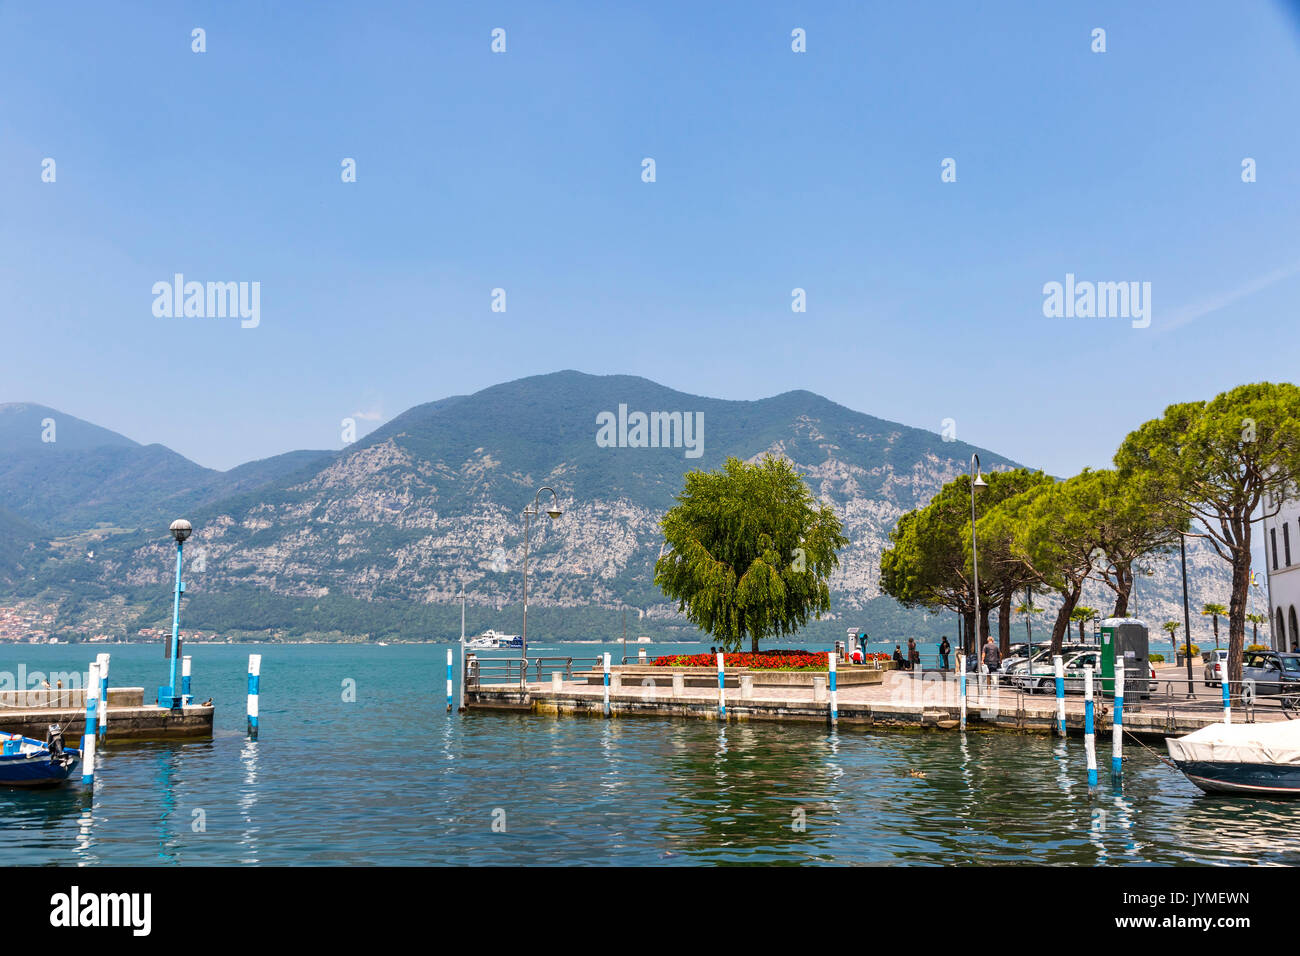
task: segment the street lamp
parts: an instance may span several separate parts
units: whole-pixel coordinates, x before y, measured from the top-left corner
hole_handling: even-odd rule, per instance
[[[161,707],[178,708],[183,704],[183,697],[176,694],[176,667],[179,654],[179,602],[184,589],[182,578],[183,544],[191,535],[193,531],[191,523],[184,519],[177,519],[171,523],[169,530],[176,543],[176,570],[174,600],[173,626],[169,658],[169,684],[164,688],[159,689],[158,702]]]
[[[522,647],[525,673],[527,668],[527,623],[528,601],[528,564],[530,527],[531,517],[541,513],[539,506],[540,496],[543,492],[550,492],[553,498],[552,505],[545,512],[553,521],[563,514],[556,492],[548,486],[544,486],[537,491],[532,509],[526,508],[524,512],[526,520],[525,537],[525,547],[523,569],[523,587],[524,597]]]
[[[972,551],[975,609],[974,628],[974,652],[976,656],[978,671],[981,648],[979,643],[980,637],[980,615],[977,550],[975,525],[976,521],[976,490],[989,487],[982,477],[979,458],[977,454],[972,454],[971,463],[971,504],[972,526]]]
[[[1195,695],[1191,649],[1190,624],[1190,616],[1188,599],[1185,542],[1186,533],[1180,530],[1180,550],[1185,626],[1186,654],[1188,690],[1187,699],[1193,699]],[[1227,675],[1225,667],[1225,680]]]

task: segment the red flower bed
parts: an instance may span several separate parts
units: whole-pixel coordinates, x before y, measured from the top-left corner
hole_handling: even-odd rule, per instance
[[[827,653],[784,650],[755,653],[724,653],[724,667],[740,667],[765,670],[828,670]],[[655,666],[682,667],[705,667],[716,668],[716,655],[704,654],[662,656],[651,662]]]

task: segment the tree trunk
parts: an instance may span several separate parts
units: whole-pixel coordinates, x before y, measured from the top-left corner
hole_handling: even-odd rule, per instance
[[[1116,600],[1111,617],[1122,618],[1128,616],[1128,610],[1133,584],[1133,577],[1131,565],[1124,567],[1117,567],[1116,580]]]
[[[1070,618],[1077,604],[1081,591],[1081,584],[1071,586],[1061,591],[1063,602],[1054,623],[1051,640],[1051,655],[1057,655],[1061,653],[1064,637],[1068,631],[1070,623]]]
[[[1232,588],[1229,609],[1229,636],[1228,663],[1229,681],[1240,682],[1242,678],[1245,615],[1247,611],[1249,597],[1248,593],[1251,563],[1251,555],[1249,541],[1249,530],[1246,530],[1241,546],[1233,553],[1233,565]]]
[[[968,656],[975,652],[974,636],[975,630],[974,622],[975,617],[973,608],[964,609],[962,613],[964,624],[964,632],[963,634],[965,649]]]
[[[987,641],[990,634],[990,615],[992,608],[988,603],[982,601],[980,609],[979,636],[979,640],[976,651],[977,656],[982,653],[982,649]]]
[[[1004,658],[1010,656],[1011,644],[1011,614],[1012,594],[1010,590],[1003,592],[999,605],[999,621],[998,619],[1000,653]]]
[[[751,652],[755,654],[759,653],[759,638],[755,635],[751,637]]]

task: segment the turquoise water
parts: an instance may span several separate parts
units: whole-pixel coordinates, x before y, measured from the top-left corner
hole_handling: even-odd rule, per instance
[[[729,724],[695,720],[555,718],[505,713],[445,714],[445,645],[193,646],[195,694],[217,699],[215,738],[198,743],[112,743],[102,755],[93,794],[77,783],[46,792],[0,791],[0,859],[6,864],[620,864],[833,863],[838,864],[1300,862],[1294,841],[1300,803],[1210,798],[1139,748],[1131,747],[1123,792],[1106,785],[1089,795],[1081,740],[1004,734],[832,731],[803,724]],[[98,647],[0,647],[0,670],[70,670],[88,665]],[[160,647],[111,645],[113,685],[155,687],[166,678]],[[263,654],[260,740],[247,741],[243,710],[249,650]],[[622,644],[533,646],[533,653],[593,657],[604,649],[621,658]],[[699,646],[649,645],[648,652],[699,651]],[[355,681],[355,702],[344,700],[349,681]]]

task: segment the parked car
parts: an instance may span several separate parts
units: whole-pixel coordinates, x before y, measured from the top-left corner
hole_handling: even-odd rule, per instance
[[[1055,671],[1049,648],[1045,655],[1036,655],[1033,663],[1029,668],[1019,671],[1010,678],[1012,682],[1029,690],[1055,693]],[[1082,693],[1084,676],[1083,669],[1085,665],[1090,664],[1096,672],[1099,666],[1099,648],[1088,648],[1071,650],[1064,648],[1062,654],[1064,667],[1065,689],[1067,693],[1076,689]]]
[[[999,671],[1004,674],[1011,674],[1018,665],[1025,664],[1030,657],[1050,648],[1050,640],[1029,645],[1023,642],[1011,645],[1011,653],[1004,659]]]
[[[1246,653],[1243,657],[1243,681],[1253,681],[1252,689],[1255,696],[1276,698],[1289,716],[1300,712],[1300,655],[1267,651]]]
[[[1204,682],[1206,687],[1216,687],[1220,686],[1227,658],[1227,650],[1221,648],[1203,651],[1202,656],[1204,664]]]
[[[1042,670],[1041,665],[1046,664],[1049,671],[1052,666],[1052,653],[1049,645],[1032,656],[1032,664],[1036,673]],[[1091,644],[1065,643],[1062,647],[1061,653],[1065,657],[1084,650],[1100,650],[1099,645]],[[1003,670],[1006,674],[1013,675],[1025,672],[1029,663],[1022,659]]]

